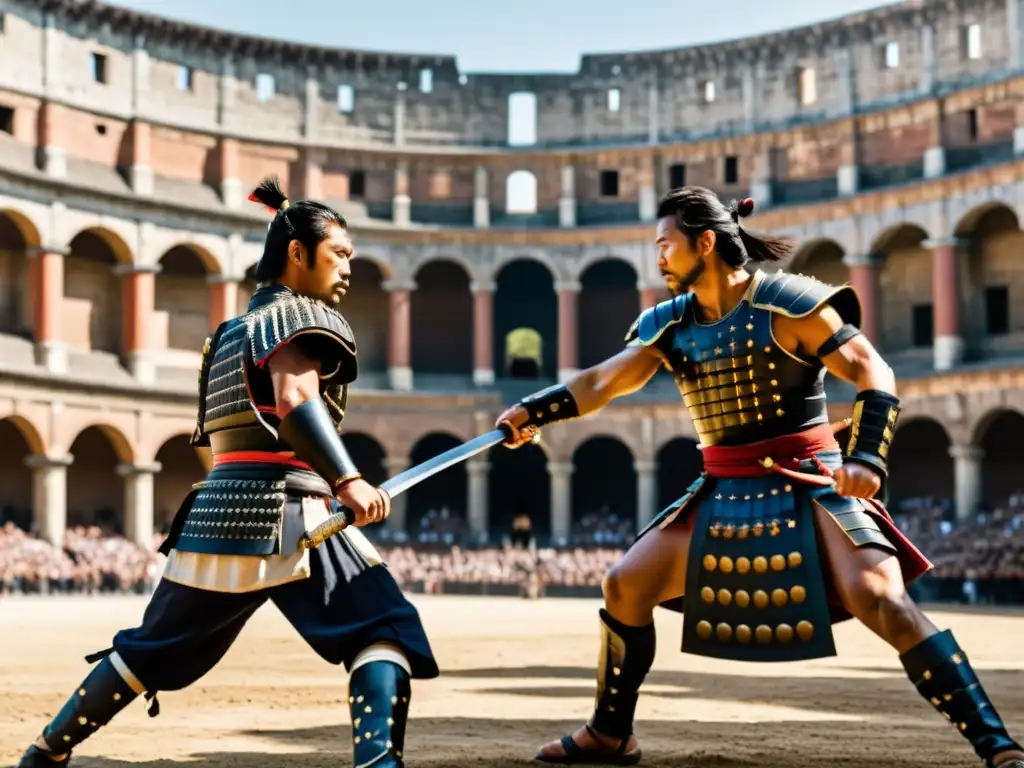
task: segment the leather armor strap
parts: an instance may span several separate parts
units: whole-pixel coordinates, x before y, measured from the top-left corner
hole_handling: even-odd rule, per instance
[[[571,392],[563,385],[555,385],[523,398],[519,404],[529,412],[528,420],[519,427],[540,427],[549,424],[576,418],[580,415],[577,404]]]
[[[931,636],[900,656],[908,676],[922,697],[928,701],[970,742],[981,759],[992,765],[991,758],[1003,751],[1021,750],[1020,746],[1010,737],[1004,724],[964,653],[949,630]]]
[[[860,329],[849,323],[844,325],[820,346],[815,355],[820,359],[836,351],[846,343],[861,333]]]
[[[281,422],[278,432],[280,437],[294,452],[297,457],[308,464],[329,483],[334,490],[344,483],[362,477],[346,449],[322,400],[318,398],[306,402],[291,410]]]
[[[863,464],[875,470],[885,479],[888,475],[888,452],[900,411],[899,400],[895,395],[878,390],[866,390],[858,394],[855,402],[846,459],[850,461]]]

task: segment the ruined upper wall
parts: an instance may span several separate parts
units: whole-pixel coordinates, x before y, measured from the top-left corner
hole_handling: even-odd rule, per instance
[[[322,147],[497,148],[509,146],[509,96],[528,92],[536,98],[536,146],[553,147],[660,143],[777,129],[903,103],[1006,75],[1022,68],[1021,0],[946,0],[903,2],[813,26],[717,44],[662,51],[611,53],[584,56],[575,75],[461,73],[454,57],[331,49],[231,34],[84,0],[0,0],[0,88],[110,117],[284,144],[314,143]]]

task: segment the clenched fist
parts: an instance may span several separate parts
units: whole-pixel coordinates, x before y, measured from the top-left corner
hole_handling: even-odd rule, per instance
[[[383,490],[375,487],[361,478],[357,478],[346,483],[337,490],[336,497],[345,506],[355,513],[355,525],[359,527],[380,522],[386,519],[390,512],[390,496]]]
[[[843,496],[867,499],[873,498],[881,488],[881,478],[877,472],[864,465],[850,462],[845,464],[834,472],[835,488],[837,493]]]
[[[514,405],[501,414],[496,421],[496,427],[508,426],[512,433],[512,437],[503,444],[510,448],[518,448],[528,443],[538,443],[540,438],[540,429],[533,427],[520,428],[529,419],[529,413],[523,405]]]

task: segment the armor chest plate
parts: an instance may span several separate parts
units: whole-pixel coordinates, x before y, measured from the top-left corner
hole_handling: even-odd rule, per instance
[[[667,347],[669,362],[697,433],[704,445],[734,445],[750,443],[802,430],[827,421],[823,384],[824,368],[817,362],[800,361],[779,347],[771,330],[771,311],[752,307],[745,299],[736,309],[715,323],[703,324],[694,321],[669,329],[673,336]]]

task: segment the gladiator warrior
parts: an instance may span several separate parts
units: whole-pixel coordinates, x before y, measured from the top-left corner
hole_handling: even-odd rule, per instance
[[[753,211],[752,199],[726,206],[708,189],[684,186],[663,197],[657,215],[658,265],[673,298],[643,311],[626,334],[626,349],[568,381],[530,396],[501,415],[498,421],[513,428],[512,448],[536,437],[542,426],[593,414],[614,399],[641,389],[663,365],[673,374],[701,444],[704,470],[679,499],[655,517],[604,580],[595,706],[592,716],[577,732],[542,746],[536,759],[544,763],[630,765],[640,762],[641,750],[633,729],[638,693],[655,657],[654,608],[660,605],[684,613],[682,651],[714,658],[749,661],[792,661],[836,655],[831,625],[854,616],[894,648],[916,690],[962,734],[989,768],[1024,768],[1024,751],[1010,736],[961,647],[949,631],[939,631],[908,596],[906,586],[933,566],[898,529],[885,509],[889,450],[900,410],[892,370],[860,331],[860,301],[850,286],[830,286],[807,276],[745,268],[752,262],[780,262],[793,252],[791,240],[750,233],[739,221]],[[851,419],[830,426],[824,388],[826,371],[858,388]],[[848,424],[850,437],[844,451],[835,435]]]
[[[96,665],[24,755],[19,768],[41,768],[66,761],[72,751],[142,693],[153,717],[159,712],[156,692],[182,690],[211,670],[226,653],[250,617],[270,599],[321,659],[348,669],[354,766],[401,767],[412,679],[434,678],[439,672],[416,608],[407,601],[372,545],[356,527],[349,527],[312,550],[299,545],[304,534],[344,507],[359,526],[380,522],[390,514],[390,497],[364,480],[340,438],[349,386],[357,377],[356,346],[352,330],[337,308],[349,287],[353,246],[344,217],[327,206],[306,200],[289,203],[275,179],[266,179],[249,198],[274,211],[255,276],[260,283],[244,314],[221,324],[206,344],[200,365],[198,411],[192,445],[212,449],[213,469],[186,497],[160,550],[167,556],[166,568],[138,627],[117,632],[110,648],[85,658]]]

